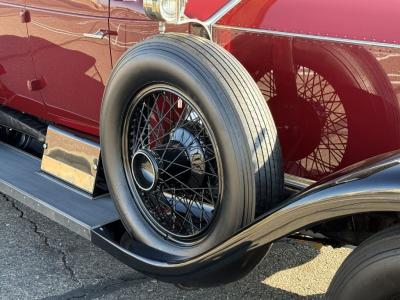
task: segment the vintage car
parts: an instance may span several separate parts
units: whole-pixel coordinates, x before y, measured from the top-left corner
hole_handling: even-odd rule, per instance
[[[208,287],[235,281],[246,275],[265,257],[274,241],[284,237],[315,240],[337,246],[350,245],[357,246],[336,274],[327,294],[332,299],[386,299],[400,295],[400,214],[400,7],[398,1],[244,0],[0,0],[0,192],[57,222],[92,242],[130,266],[150,276],[185,287]]]

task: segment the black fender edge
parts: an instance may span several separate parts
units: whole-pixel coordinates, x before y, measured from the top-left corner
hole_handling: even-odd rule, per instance
[[[135,246],[135,254],[121,247],[108,236],[104,227],[96,228],[92,233],[93,242],[125,263],[139,271],[153,277],[166,281],[192,287],[208,287],[227,283],[240,279],[249,273],[263,258],[274,241],[305,228],[334,218],[369,212],[400,212],[400,152],[392,152],[360,163],[343,170],[313,185],[284,202],[283,204],[260,217],[252,224],[218,246],[199,256],[192,258],[179,258],[169,254],[161,253],[154,249],[149,249],[142,245]]]

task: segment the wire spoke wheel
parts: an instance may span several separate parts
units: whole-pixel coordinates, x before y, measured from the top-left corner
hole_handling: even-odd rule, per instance
[[[200,238],[207,230],[217,212],[220,202],[220,181],[218,152],[205,120],[191,100],[178,90],[170,86],[160,84],[151,86],[138,95],[128,109],[123,130],[123,146],[122,150],[125,170],[132,193],[136,202],[149,223],[160,233],[178,242],[189,242]]]
[[[241,64],[225,50],[212,42],[192,35],[180,34],[164,34],[147,39],[128,51],[117,64],[105,91],[101,115],[101,139],[102,160],[109,190],[127,233],[133,241],[162,253],[158,257],[188,258],[198,256],[221,243],[252,222],[257,216],[280,202],[283,188],[283,177],[280,146],[272,116],[257,85]]]

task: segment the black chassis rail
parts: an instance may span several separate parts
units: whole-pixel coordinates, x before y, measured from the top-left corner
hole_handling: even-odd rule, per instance
[[[273,242],[309,226],[339,217],[368,212],[400,212],[400,152],[392,152],[361,163],[343,170],[293,196],[276,208],[259,217],[256,221],[216,247],[195,258],[179,257],[153,249],[135,241],[129,246],[132,251],[123,247],[119,244],[123,228],[109,194],[95,199],[40,172],[40,160],[9,146],[0,143],[0,192],[7,195],[90,240],[95,244],[126,264],[143,273],[161,280],[186,286],[197,287],[214,286],[231,282],[240,279],[250,272],[265,256]]]

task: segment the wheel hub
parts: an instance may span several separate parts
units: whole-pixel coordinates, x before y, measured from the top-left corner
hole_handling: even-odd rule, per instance
[[[205,157],[203,149],[200,142],[192,133],[189,129],[185,128],[178,128],[172,132],[171,137],[171,141],[180,145],[176,148],[181,148],[185,149],[185,162],[182,162],[184,167],[190,168],[190,172],[185,172],[185,170],[181,170],[182,174],[184,174],[187,185],[191,187],[196,187],[200,186],[203,181],[205,170]],[[173,155],[175,153],[170,153]]]
[[[159,169],[158,164],[154,156],[150,151],[141,149],[136,152],[133,156],[131,165],[132,173],[135,182],[140,189],[144,191],[149,191],[153,190],[156,186],[158,181],[159,175]]]
[[[199,187],[203,181],[205,173],[205,157],[203,149],[199,140],[186,128],[177,128],[172,132],[168,143],[159,147],[154,151],[143,149],[136,151],[132,158],[131,169],[134,180],[138,187],[143,191],[150,191],[157,187],[160,176],[162,181],[168,180],[167,177],[171,176],[177,181],[182,181],[190,187]]]

